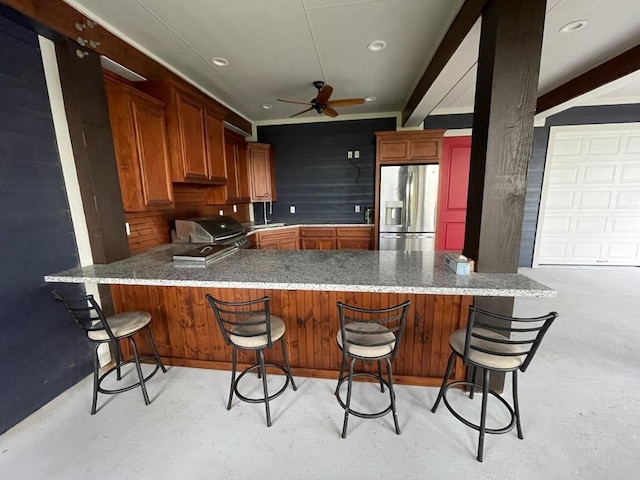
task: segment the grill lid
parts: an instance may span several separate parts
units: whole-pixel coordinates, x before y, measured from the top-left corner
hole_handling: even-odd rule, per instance
[[[175,220],[176,234],[177,239],[182,242],[201,243],[229,243],[240,237],[244,236],[244,228],[238,221],[229,216],[218,216],[216,217],[209,217],[195,218],[183,220]]]

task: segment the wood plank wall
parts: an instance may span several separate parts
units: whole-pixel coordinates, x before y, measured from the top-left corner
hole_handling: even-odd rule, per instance
[[[132,253],[136,253],[171,242],[172,220],[203,216],[218,216],[221,209],[227,215],[231,216],[242,223],[248,221],[250,204],[237,204],[238,212],[232,212],[232,205],[206,205],[206,192],[209,187],[174,183],[175,209],[147,212],[133,212],[125,213],[125,219],[130,225],[129,247]]]
[[[353,223],[364,223],[364,210],[374,205],[375,139],[374,131],[396,131],[396,118],[387,118],[350,121],[339,121],[339,116],[336,121],[305,124],[262,126],[257,127],[258,141],[273,145],[275,152],[275,169],[277,200],[272,206],[273,214],[267,216],[275,222],[285,222],[290,224]],[[262,219],[264,215],[262,203],[255,203],[255,219]],[[347,159],[347,151],[359,151],[359,158]],[[355,205],[361,206],[361,212],[355,212]],[[290,206],[295,206],[295,213],[290,213]]]
[[[113,285],[112,292],[117,310],[145,310],[152,314],[151,328],[160,354],[168,364],[221,369],[230,369],[231,349],[224,342],[211,309],[205,298],[206,292],[224,301],[246,301],[267,295],[270,299],[270,312],[284,319],[290,362],[295,375],[336,379],[342,355],[336,344],[336,335],[339,329],[337,301],[365,308],[382,308],[398,305],[408,298],[411,302],[405,331],[394,366],[394,375],[399,383],[438,386],[442,379],[450,351],[448,340],[452,332],[465,326],[468,308],[474,297],[449,295],[418,295],[314,291],[285,291],[275,290],[202,288]],[[275,348],[265,355],[269,361],[282,362],[281,349]],[[244,364],[253,363],[255,356],[244,351],[238,360]],[[464,376],[462,363],[458,362],[454,376],[457,380]],[[142,337],[138,348],[147,355],[151,352]]]

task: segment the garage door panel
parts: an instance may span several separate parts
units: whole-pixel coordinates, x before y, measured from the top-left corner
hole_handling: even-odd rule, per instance
[[[588,165],[583,170],[583,183],[594,185],[611,184],[615,180],[616,170],[616,165]]]
[[[624,216],[620,217],[615,217],[611,218],[611,232],[617,235],[637,235],[640,239],[640,216]]]
[[[612,191],[580,191],[578,194],[577,210],[609,209],[611,204],[612,195]]]
[[[635,211],[640,209],[640,188],[639,190],[625,191],[616,192],[618,193],[615,197],[615,208]]]
[[[597,136],[588,138],[587,144],[586,155],[618,154],[620,151],[620,136],[616,135],[610,136]]]
[[[628,154],[640,154],[640,135],[629,135],[626,146],[625,151]]]
[[[631,124],[552,127],[551,131],[534,256],[534,264],[640,265],[640,123]]]
[[[620,183],[640,183],[640,165],[622,165],[620,169],[621,173],[620,178]]]
[[[579,180],[579,175],[580,171],[579,166],[575,165],[569,165],[556,168],[551,172],[549,180],[550,184],[557,185],[574,185],[578,184]]]
[[[574,233],[581,234],[604,235],[607,231],[607,223],[608,217],[603,215],[604,216],[580,217],[575,218],[575,226]]]
[[[575,155],[580,155],[582,152],[582,137],[578,137],[574,136],[569,137],[565,136],[564,138],[558,138],[555,144],[554,154],[558,156]]]
[[[625,262],[629,260],[637,260],[640,252],[640,249],[637,243],[630,242],[626,243],[622,242],[610,242],[606,247],[606,257],[609,264],[613,261],[618,262],[623,261]]]

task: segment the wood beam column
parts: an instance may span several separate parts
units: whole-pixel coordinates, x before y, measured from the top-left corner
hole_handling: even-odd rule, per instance
[[[55,42],[56,54],[62,91],[85,216],[89,233],[90,246],[94,264],[106,264],[129,257],[130,253],[125,228],[125,221],[112,136],[99,56],[66,39]],[[108,313],[112,310],[110,288],[103,285],[100,291],[103,309]],[[82,58],[76,52],[81,52]]]
[[[490,0],[485,7],[482,18],[474,112],[466,227],[463,253],[476,261],[477,272],[517,272],[524,210],[527,168],[531,156],[538,80],[546,5],[546,0]],[[513,298],[475,297],[475,306],[509,315],[513,314]],[[492,375],[491,387],[500,390],[504,383],[504,375]]]

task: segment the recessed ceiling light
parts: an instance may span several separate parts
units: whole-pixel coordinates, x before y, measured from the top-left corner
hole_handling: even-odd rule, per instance
[[[588,22],[587,20],[579,20],[568,23],[558,30],[562,33],[572,33],[582,29],[583,28],[587,26]]]
[[[367,102],[372,102],[376,100],[378,98],[374,96],[369,96],[364,99]]]
[[[373,51],[371,52],[376,52],[384,50],[386,48],[387,44],[385,41],[381,40],[374,40],[367,46],[368,50]]]
[[[225,67],[229,65],[229,61],[225,58],[221,57],[214,57],[211,61],[214,65],[222,67]]]
[[[272,109],[273,107],[273,105],[267,104],[263,104],[262,107],[264,109],[269,110],[267,109]]]

